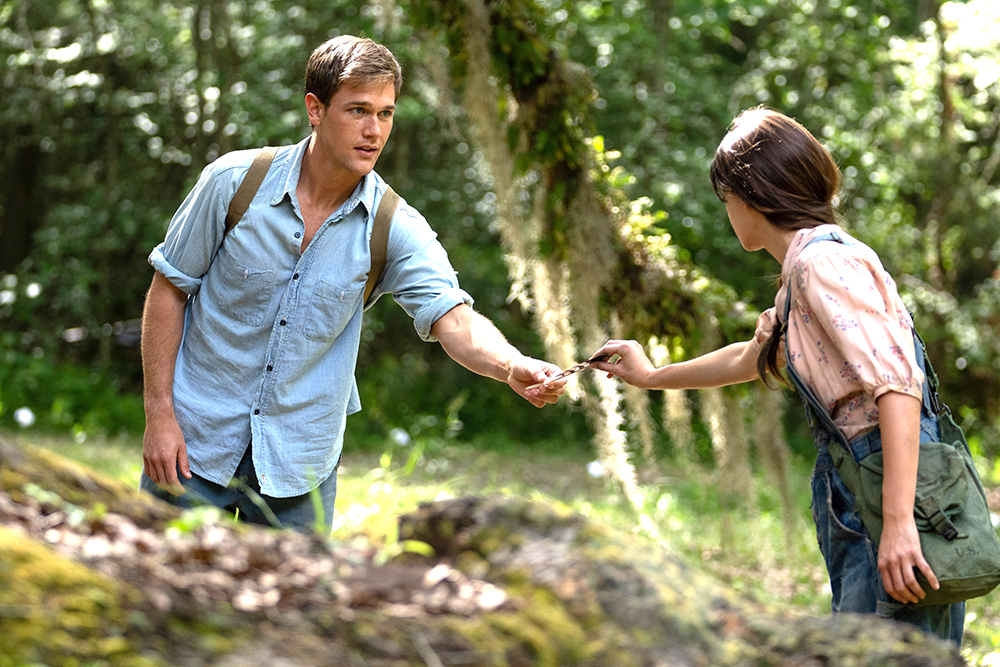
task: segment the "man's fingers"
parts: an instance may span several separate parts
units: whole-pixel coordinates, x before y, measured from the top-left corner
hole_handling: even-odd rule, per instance
[[[190,468],[185,446],[180,450],[178,457],[178,462],[181,474],[187,479],[191,479]]]
[[[915,573],[915,568],[912,566],[906,567],[905,565],[902,569],[901,575],[903,578],[906,589],[906,591],[916,598],[913,602],[919,601],[921,599],[926,595],[916,578]]]
[[[564,391],[561,387],[556,391],[543,391],[543,387],[539,387],[538,389],[526,390],[525,392],[525,396],[530,402],[541,401],[543,404],[548,403],[557,403]]]
[[[177,475],[176,465],[165,465],[165,479],[164,486],[172,495],[180,495],[184,493],[184,488],[179,482]]]
[[[184,493],[183,487],[179,484],[173,467],[154,462],[151,466],[148,474],[153,481],[159,486],[174,495],[180,495]],[[170,472],[174,472],[172,481]]]
[[[160,466],[158,462],[154,460],[150,460],[148,465],[149,475],[152,480],[158,484],[163,484],[165,481],[165,475],[163,470]]]

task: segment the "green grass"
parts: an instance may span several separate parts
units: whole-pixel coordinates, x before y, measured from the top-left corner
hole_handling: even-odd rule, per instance
[[[595,458],[585,443],[550,443],[530,447],[502,439],[463,443],[432,437],[401,447],[382,439],[348,442],[339,475],[334,538],[340,540],[361,539],[396,550],[396,516],[425,501],[471,494],[504,494],[560,503],[626,531],[639,532],[636,514],[613,482],[587,474],[587,464]],[[756,478],[752,497],[724,513],[716,472],[701,464],[664,461],[639,467],[647,514],[654,522],[666,547],[739,591],[765,603],[791,604],[792,612],[802,615],[828,615],[830,594],[809,511],[808,482],[811,461],[795,458],[789,478],[794,498],[791,536],[786,540],[782,507],[777,493],[761,475]],[[140,438],[90,438],[80,443],[72,438],[9,432],[5,437],[40,445],[135,485],[142,465]],[[1000,596],[999,592],[969,602],[963,653],[970,665],[1000,665]]]

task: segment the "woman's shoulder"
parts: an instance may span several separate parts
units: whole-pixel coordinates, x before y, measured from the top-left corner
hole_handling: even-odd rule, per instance
[[[832,271],[853,270],[874,273],[883,273],[884,269],[878,256],[871,248],[836,225],[823,225],[809,230],[798,238],[790,250],[789,267],[794,275],[815,270],[820,271]]]
[[[860,294],[883,293],[888,285],[895,289],[892,279],[885,270],[875,252],[866,245],[855,239],[841,229],[833,228],[836,238],[829,238],[827,233],[810,234],[812,243],[803,244],[796,256],[791,261],[787,280],[797,290],[801,290],[807,302],[815,298],[829,299],[832,295],[842,293]]]

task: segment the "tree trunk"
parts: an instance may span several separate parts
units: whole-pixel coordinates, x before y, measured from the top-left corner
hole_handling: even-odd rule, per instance
[[[0,272],[14,272],[19,264],[30,254],[33,237],[45,215],[45,202],[41,192],[40,178],[43,161],[43,155],[39,146],[35,143],[31,126],[23,123],[14,133],[18,139],[11,153],[12,160],[3,171],[5,184],[3,202],[0,212]]]

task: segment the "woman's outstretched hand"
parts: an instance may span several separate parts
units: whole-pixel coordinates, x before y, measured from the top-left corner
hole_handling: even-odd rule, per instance
[[[618,358],[616,362],[598,361],[591,362],[590,367],[596,370],[607,372],[609,377],[617,377],[631,385],[642,388],[653,388],[652,375],[655,369],[647,357],[641,345],[636,340],[610,340],[592,356],[607,354],[612,359],[616,354]]]

